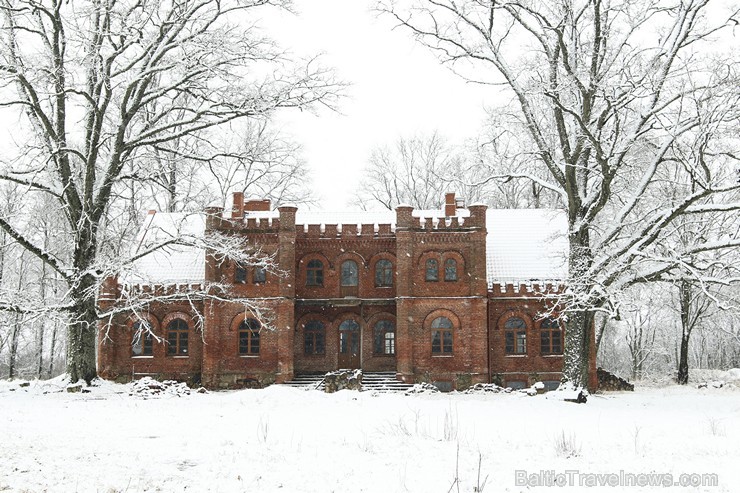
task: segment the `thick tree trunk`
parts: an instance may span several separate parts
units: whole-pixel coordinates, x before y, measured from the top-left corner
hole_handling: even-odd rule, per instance
[[[590,337],[593,324],[593,312],[589,311],[569,311],[566,326],[565,345],[563,363],[563,377],[577,387],[588,387],[589,360],[591,337]]]
[[[96,297],[98,289],[97,280],[91,272],[93,270],[96,256],[96,235],[97,225],[89,220],[78,232],[79,238],[76,251],[74,264],[77,272],[81,274],[76,283],[70,290],[70,296],[74,302],[67,328],[67,361],[66,370],[72,382],[76,382],[81,379],[89,383],[97,377],[96,364],[96,337],[98,320],[96,306]]]
[[[571,217],[570,222],[571,233],[569,237],[569,285],[565,288],[572,293],[572,299],[566,299],[566,313],[567,317],[563,365],[563,377],[577,387],[587,387],[589,381],[588,377],[591,339],[591,332],[594,327],[595,312],[591,307],[592,303],[589,299],[590,287],[586,274],[593,260],[588,233],[585,229],[577,230],[573,225],[582,221],[578,218]]]
[[[97,327],[97,316],[94,299],[81,302],[77,308],[78,310],[69,322],[67,330],[67,372],[72,382],[76,382],[81,379],[89,383],[97,376],[95,347]]]

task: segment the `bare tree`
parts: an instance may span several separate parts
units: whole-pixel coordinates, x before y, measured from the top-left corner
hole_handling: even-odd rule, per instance
[[[735,40],[727,27],[737,23],[737,11],[725,11],[706,0],[689,0],[670,3],[591,0],[540,1],[476,0],[382,0],[377,8],[393,18],[459,73],[476,82],[498,84],[514,98],[510,111],[526,131],[527,145],[534,150],[533,159],[546,175],[505,172],[494,178],[531,180],[561,196],[568,215],[569,264],[568,288],[561,300],[566,309],[567,323],[563,375],[576,386],[586,385],[590,340],[596,311],[614,312],[614,294],[635,283],[659,279],[682,265],[682,256],[719,248],[740,246],[740,235],[722,235],[665,256],[658,250],[676,219],[684,214],[737,209],[740,205],[727,195],[740,187],[736,172],[738,161],[737,140],[740,102],[737,50],[727,49]],[[656,188],[665,178],[678,149],[697,141],[704,143],[688,154],[687,171],[700,177],[701,187],[674,200],[656,200]]]
[[[152,164],[151,169],[137,171],[149,173],[138,176],[139,180],[132,182],[129,200],[137,211],[152,208],[162,211],[173,212],[200,210],[215,203],[224,204],[232,192],[241,191],[248,195],[270,199],[275,203],[305,203],[311,201],[310,189],[304,185],[309,176],[307,166],[300,156],[301,148],[285,136],[274,130],[269,119],[262,119],[230,124],[230,132],[202,132],[196,136],[190,135],[179,138],[175,145],[165,148],[154,147],[143,158]],[[206,157],[202,151],[207,148],[211,150]]]
[[[485,191],[486,198],[484,202],[491,206],[501,208],[560,208],[564,206],[560,194],[556,193],[541,182],[547,182],[547,170],[538,166],[538,152],[529,145],[525,127],[512,120],[510,115],[491,111],[483,132],[478,137],[472,150],[476,173],[469,178],[477,180],[471,185]]]
[[[56,308],[67,312],[67,372],[72,380],[95,378],[95,340],[98,317],[96,294],[108,258],[101,256],[100,243],[106,238],[105,217],[129,181],[135,180],[146,163],[138,160],[153,148],[166,150],[179,139],[209,130],[230,131],[226,124],[249,118],[261,119],[278,108],[301,107],[321,102],[331,104],[338,88],[328,72],[312,61],[296,65],[250,25],[253,12],[262,7],[289,7],[289,0],[186,0],[178,2],[141,2],[126,0],[108,2],[45,0],[3,0],[0,4],[3,21],[0,73],[3,86],[0,106],[19,122],[19,136],[29,136],[13,149],[5,149],[3,179],[19,183],[36,192],[54,197],[69,229],[59,253],[44,251],[37,239],[27,233],[25,223],[0,216],[0,227],[15,241],[55,271],[68,287],[64,301]],[[212,157],[210,148],[202,148],[202,159]]]
[[[361,207],[380,206],[391,210],[400,204],[409,204],[419,209],[430,209],[440,207],[443,200],[443,195],[450,184],[440,176],[447,174],[450,168],[458,165],[461,158],[444,140],[437,132],[428,136],[400,137],[392,147],[384,146],[374,148],[371,152],[368,165],[363,172],[363,178],[357,190],[357,202]]]

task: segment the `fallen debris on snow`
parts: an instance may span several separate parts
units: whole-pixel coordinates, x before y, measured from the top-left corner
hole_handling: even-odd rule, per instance
[[[435,386],[431,384],[427,383],[417,383],[412,387],[404,392],[405,395],[422,394],[427,394],[440,393],[439,389]]]
[[[172,380],[158,381],[150,377],[144,377],[131,383],[129,394],[130,396],[152,397],[164,395],[179,396],[190,395],[191,390],[186,383],[179,382]]]
[[[497,393],[511,393],[512,389],[499,386],[495,384],[477,383],[470,387],[461,393],[468,394],[474,394]]]

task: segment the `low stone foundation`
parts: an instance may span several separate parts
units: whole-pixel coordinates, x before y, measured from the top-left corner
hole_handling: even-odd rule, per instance
[[[337,370],[326,374],[324,378],[324,391],[327,393],[332,393],[342,389],[357,390],[362,390],[362,379],[363,375],[361,370]]]

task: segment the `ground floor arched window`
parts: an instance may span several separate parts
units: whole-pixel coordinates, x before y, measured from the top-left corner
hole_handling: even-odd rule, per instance
[[[325,354],[325,326],[322,322],[315,320],[311,320],[306,323],[304,327],[304,353],[307,355],[321,355]]]
[[[247,318],[240,323],[238,330],[238,350],[240,355],[259,355],[260,351],[260,335],[261,323],[257,320],[253,318]]]
[[[505,350],[506,354],[526,354],[527,350],[526,341],[526,323],[521,317],[509,317],[504,324],[505,338]]]
[[[373,330],[374,336],[374,354],[381,355],[395,355],[395,323],[391,320],[379,320],[374,326]]]
[[[187,322],[180,318],[174,318],[167,326],[167,340],[168,344],[167,349],[167,355],[182,356],[188,355],[188,348],[189,328]]]
[[[551,318],[545,318],[540,325],[540,338],[541,354],[546,355],[557,355],[563,353],[562,334],[560,325],[557,319]]]
[[[432,336],[432,354],[453,354],[453,323],[448,317],[437,317],[431,322]]]
[[[132,327],[133,332],[132,341],[132,356],[153,356],[153,339],[150,326],[147,322],[136,321]]]

